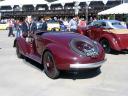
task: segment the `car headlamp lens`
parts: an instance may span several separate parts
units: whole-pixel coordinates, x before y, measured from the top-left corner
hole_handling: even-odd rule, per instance
[[[89,40],[78,39],[74,39],[70,41],[72,42],[70,44],[72,45],[70,45],[72,49],[72,50],[81,55],[88,56],[89,57],[93,57],[97,56],[99,51],[97,45],[97,43],[89,41]]]

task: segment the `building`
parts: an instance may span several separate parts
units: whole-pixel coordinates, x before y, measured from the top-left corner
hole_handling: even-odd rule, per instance
[[[50,4],[49,6],[49,3],[45,4],[47,3],[41,4],[43,3],[37,4],[36,3],[36,7],[34,4],[28,4],[28,5],[26,4],[21,6],[19,5],[14,5],[13,7],[8,5],[1,6],[0,9],[2,18],[9,18],[11,17],[16,18],[20,18],[24,17],[28,15],[31,15],[36,17],[51,16],[57,16],[62,17],[69,16],[67,17],[72,16],[76,15],[75,14],[75,9],[74,11],[75,6],[75,2],[71,2],[69,3],[65,3],[62,7],[62,4]],[[86,2],[80,2],[78,6],[79,6],[79,8],[78,15],[81,16],[86,16],[87,13],[86,12],[88,9],[88,16],[91,16],[92,17],[97,15],[97,13],[104,10],[118,5],[122,3],[122,0],[110,0],[105,4],[101,1],[91,1],[88,7],[87,6]],[[46,1],[50,1],[52,0],[48,0]]]

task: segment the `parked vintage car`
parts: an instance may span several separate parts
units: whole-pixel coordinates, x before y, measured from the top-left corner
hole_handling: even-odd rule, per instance
[[[4,22],[0,22],[0,30],[7,30],[9,26],[8,23]]]
[[[86,36],[87,36],[92,39],[97,41],[100,42],[100,43],[103,47],[106,52],[109,53],[113,50],[122,51],[128,51],[128,29],[123,25],[122,25],[120,21],[116,20],[99,20],[95,21],[90,24],[86,27],[78,27],[78,32],[85,35]]]
[[[21,36],[21,37],[16,38],[14,42],[14,46],[16,47],[16,51],[18,58],[27,57],[41,64],[43,64],[44,68],[44,72],[45,72],[47,76],[53,79],[58,77],[60,73],[60,70],[73,70],[78,69],[76,70],[87,69],[95,69],[100,68],[100,67],[103,63],[105,60],[105,54],[104,50],[100,44],[94,41],[83,35],[77,34],[79,33],[67,32],[46,32],[37,31],[35,34],[28,38],[28,37],[25,38]]]
[[[59,31],[60,30],[60,26],[59,22],[52,20],[48,20],[47,23],[47,28],[48,26],[47,30],[50,31]]]

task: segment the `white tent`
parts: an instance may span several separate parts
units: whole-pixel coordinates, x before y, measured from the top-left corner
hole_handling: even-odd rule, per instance
[[[98,15],[102,15],[113,14],[128,14],[128,3],[125,3],[121,4],[112,8],[106,10],[98,13]]]

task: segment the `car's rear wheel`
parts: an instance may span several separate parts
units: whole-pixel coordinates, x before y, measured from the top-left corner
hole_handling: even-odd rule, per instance
[[[100,42],[100,43],[104,49],[106,53],[110,53],[111,52],[111,48],[109,43],[108,40],[104,39],[103,38]]]
[[[23,56],[20,52],[18,44],[16,42],[16,53],[18,58],[23,58]]]
[[[60,73],[58,69],[56,67],[55,61],[51,52],[47,51],[46,51],[43,56],[44,72],[45,72],[47,76],[53,79],[59,78],[58,77]]]

